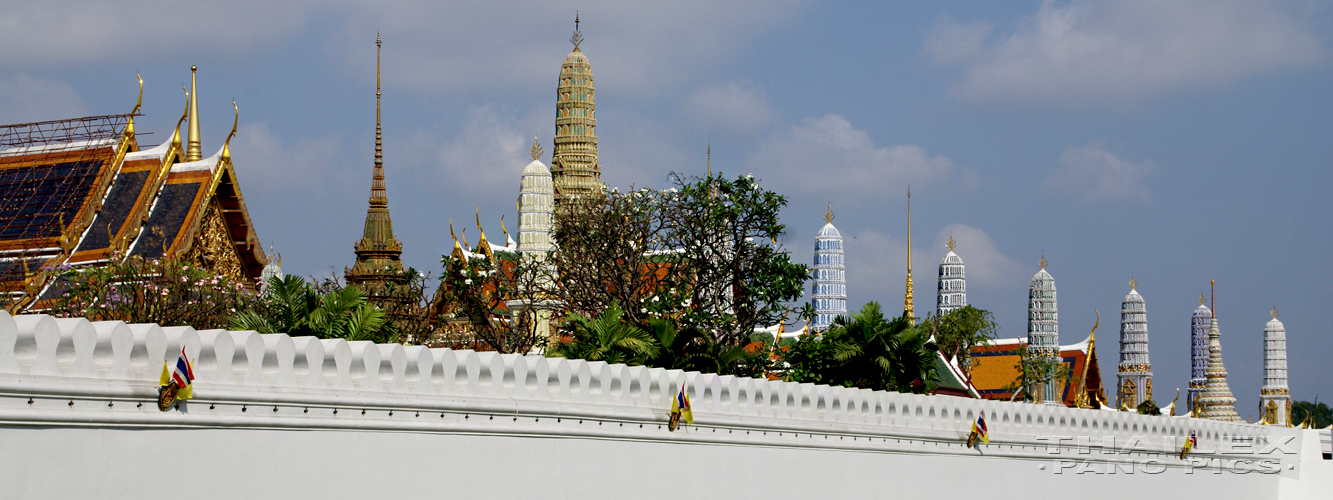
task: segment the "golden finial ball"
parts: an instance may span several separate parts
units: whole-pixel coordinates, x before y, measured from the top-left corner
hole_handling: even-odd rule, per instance
[[[197,67],[193,65],[192,64],[191,69],[192,71],[196,71],[197,69]]]

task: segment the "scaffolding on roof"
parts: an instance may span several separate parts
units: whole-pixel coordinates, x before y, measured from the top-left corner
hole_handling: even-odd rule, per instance
[[[115,172],[115,159],[130,146],[123,141],[132,130],[133,113],[6,125],[0,125],[0,294],[21,295],[26,282],[56,257],[69,253],[102,201],[100,194]]]

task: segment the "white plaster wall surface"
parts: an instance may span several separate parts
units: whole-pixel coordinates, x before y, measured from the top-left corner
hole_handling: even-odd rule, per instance
[[[642,498],[809,498],[816,495],[875,497],[923,494],[976,495],[984,489],[986,498],[1124,498],[1126,491],[1187,492],[1223,498],[1322,498],[1333,482],[1317,431],[931,396],[890,393],[535,357],[226,332],[8,315],[0,311],[0,498],[140,498],[186,492],[196,498],[372,498],[417,494],[469,498],[597,498],[615,496]],[[156,409],[156,383],[161,364],[183,346],[196,362],[195,398],[166,413]],[[1278,473],[1241,473],[1197,467],[1235,457],[1221,453],[1244,439],[1279,442],[1292,452],[1266,455]],[[672,433],[665,429],[670,399],[683,383],[691,394],[696,423]],[[973,420],[984,411],[993,439],[978,452],[963,445]],[[1186,462],[1177,458],[1180,442],[1191,430],[1199,432],[1201,449]]]

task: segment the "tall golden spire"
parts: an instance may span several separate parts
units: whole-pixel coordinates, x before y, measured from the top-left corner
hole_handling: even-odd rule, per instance
[[[401,260],[402,244],[394,237],[388,205],[382,154],[382,144],[380,56],[381,40],[377,32],[375,155],[372,176],[372,186],[362,239],[355,244],[356,264],[345,271],[345,279],[350,286],[357,286],[374,296],[389,282],[399,283],[405,281],[400,275],[402,268]]]
[[[914,319],[914,289],[912,275],[911,236],[910,185],[907,191],[907,263],[906,286],[904,304],[904,316],[910,319]]]
[[[597,149],[595,85],[590,63],[578,46],[584,40],[578,28],[578,20],[576,15],[576,28],[570,42],[576,46],[566,57],[561,67],[558,84],[554,142],[550,167],[557,207],[571,199],[598,195],[602,189]]]
[[[202,157],[201,152],[200,127],[198,113],[196,78],[197,66],[191,66],[191,87],[189,93],[189,120],[187,136],[187,147],[185,159],[186,162],[199,161]]]

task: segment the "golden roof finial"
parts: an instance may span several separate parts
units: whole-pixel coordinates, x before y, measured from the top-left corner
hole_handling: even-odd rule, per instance
[[[226,139],[224,145],[222,152],[222,156],[226,158],[230,158],[229,145],[230,140],[234,137],[237,131],[239,116],[239,110],[235,101],[233,101],[233,107],[235,112],[233,126]]]
[[[1090,333],[1090,347],[1095,343],[1095,333],[1099,326],[1100,317],[1099,310],[1095,309],[1096,318],[1095,323]]]
[[[946,247],[950,253],[955,250],[956,244],[952,234],[950,234],[949,238],[946,243]]]
[[[1270,313],[1273,319],[1277,319],[1278,313],[1278,312],[1275,306],[1274,306]]]
[[[1042,270],[1046,268],[1048,263],[1043,253],[1040,260],[1039,259],[1039,264]]]
[[[508,246],[509,242],[512,238],[507,231],[505,224],[504,218],[504,214],[502,214],[500,220],[501,224],[502,232],[506,237],[506,246]]]
[[[1136,290],[1137,283],[1136,280],[1133,275],[1131,275],[1131,279],[1129,281],[1129,285],[1132,291]]]
[[[579,30],[579,16],[576,10],[576,18],[575,22],[576,26],[573,34],[570,40],[574,47],[574,51],[580,51],[579,46],[583,40],[583,38]]]
[[[1199,303],[1201,306],[1206,304],[1206,299],[1205,295],[1201,292],[1199,298]]]
[[[456,248],[458,245],[458,238],[456,234],[452,225],[452,215],[449,220],[449,226],[451,237],[454,240]]]
[[[830,203],[824,215],[824,219],[827,223],[831,224],[834,219],[835,215],[831,210],[831,203]]]
[[[143,85],[143,80],[141,75],[135,74],[138,79],[139,86],[139,90],[138,99],[136,105],[132,111],[131,110],[131,115],[138,115],[142,105]]]
[[[197,66],[191,66],[191,84],[189,92],[189,122],[187,140],[187,145],[185,161],[188,162],[197,161],[202,158],[201,145],[200,124],[198,114],[196,78]]]
[[[534,140],[532,145],[530,149],[530,155],[534,161],[538,161],[544,153],[538,142],[538,138],[534,135]]]
[[[907,191],[907,266],[906,281],[904,303],[904,316],[910,319],[914,319],[914,289],[912,275],[911,236],[911,220],[910,201],[911,193],[909,184]]]

